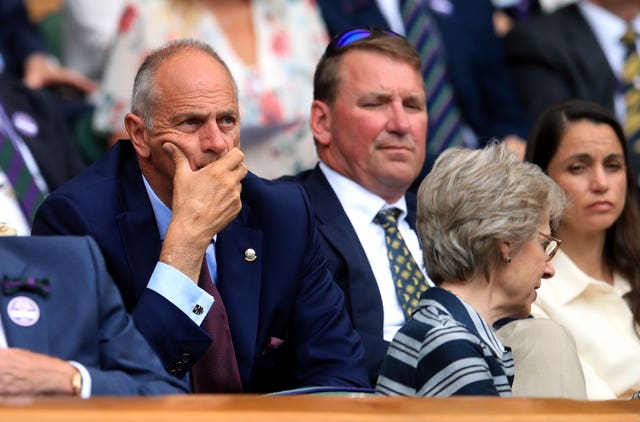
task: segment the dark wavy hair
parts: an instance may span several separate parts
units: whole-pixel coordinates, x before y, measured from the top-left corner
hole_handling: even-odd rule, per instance
[[[620,216],[611,227],[607,228],[603,253],[606,264],[614,271],[622,275],[629,281],[631,288],[629,299],[635,325],[636,334],[640,335],[637,328],[640,324],[640,254],[640,212],[638,208],[636,185],[636,179],[631,168],[626,140],[623,129],[618,121],[609,111],[595,103],[583,100],[571,100],[550,106],[540,115],[531,132],[526,146],[525,159],[539,166],[547,173],[549,163],[557,151],[561,140],[565,133],[569,123],[584,120],[599,124],[605,124],[612,128],[623,150],[627,183],[625,205]]]

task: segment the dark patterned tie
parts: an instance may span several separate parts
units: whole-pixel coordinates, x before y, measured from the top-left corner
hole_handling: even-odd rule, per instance
[[[15,138],[19,136],[14,130],[10,120],[1,104],[0,105],[0,168],[6,175],[11,184],[21,209],[29,223],[31,223],[37,209],[44,200],[45,195],[36,183],[31,172],[26,164],[22,155],[15,147],[14,142],[19,142]]]
[[[400,0],[400,9],[408,41],[416,48],[420,56],[422,64],[422,74],[425,85],[427,100],[427,109],[429,118],[428,125],[427,153],[435,158],[448,147],[464,145],[462,118],[457,104],[452,86],[447,76],[446,63],[442,48],[442,43],[439,31],[424,0]]]
[[[640,59],[636,47],[636,41],[637,35],[632,28],[628,28],[621,40],[625,47],[625,58],[621,80],[621,87],[624,98],[626,109],[625,134],[628,142],[630,159],[633,169],[637,175],[640,170]],[[636,179],[636,183],[640,182]]]
[[[242,387],[225,308],[218,291],[211,278],[205,257],[202,267],[198,285],[204,290],[213,296],[214,302],[209,312],[201,325],[213,338],[213,342],[204,354],[193,367],[191,373],[194,393],[234,393],[242,391]]]
[[[397,208],[382,209],[373,220],[374,223],[379,225],[385,230],[385,240],[387,248],[387,255],[398,298],[407,319],[411,316],[412,310],[416,308],[419,299],[422,292],[426,291],[428,287],[425,277],[413,258],[397,226],[398,222],[397,218],[400,214],[401,210]]]

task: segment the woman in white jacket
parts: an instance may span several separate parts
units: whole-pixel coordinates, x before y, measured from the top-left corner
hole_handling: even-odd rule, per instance
[[[538,165],[563,188],[567,196],[567,205],[560,223],[553,234],[563,239],[563,247],[554,260],[556,273],[553,280],[543,280],[532,312],[537,316],[546,316],[567,327],[574,336],[586,379],[587,394],[590,399],[628,398],[640,388],[640,365],[634,364],[640,357],[640,215],[637,204],[635,181],[629,162],[625,138],[622,127],[608,111],[593,103],[580,100],[573,100],[552,106],[542,113],[532,131],[527,146],[525,159]]]

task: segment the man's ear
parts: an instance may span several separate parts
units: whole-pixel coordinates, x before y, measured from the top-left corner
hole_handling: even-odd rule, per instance
[[[323,146],[328,146],[331,141],[331,122],[329,106],[326,102],[318,100],[314,100],[311,105],[310,122],[310,126],[313,136],[317,143]]]
[[[138,156],[148,159],[151,153],[148,141],[148,130],[144,121],[140,116],[129,112],[125,117],[125,128],[129,135]]]

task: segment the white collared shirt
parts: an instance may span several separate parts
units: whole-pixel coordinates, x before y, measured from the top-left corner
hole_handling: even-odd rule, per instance
[[[0,223],[4,223],[10,226],[16,230],[18,236],[28,236],[31,230],[30,225],[23,212],[17,199],[14,191],[5,173],[0,168]]]
[[[406,221],[407,211],[406,201],[404,197],[394,204],[387,204],[384,199],[368,191],[360,185],[331,169],[325,164],[320,161],[320,168],[337,196],[362,245],[378,285],[383,304],[384,322],[383,336],[385,340],[391,341],[396,332],[405,322],[404,314],[397,297],[387,256],[384,228],[372,221],[380,209],[394,207],[403,211],[398,218],[398,227],[414,259],[431,285],[424,267],[422,253],[418,238],[415,232]]]
[[[578,353],[584,372],[588,399],[596,400],[623,398],[630,398],[632,394],[640,390],[640,365],[635,364],[640,356],[640,339],[633,330],[632,314],[623,297],[630,289],[629,283],[618,275],[614,275],[613,285],[593,278],[584,273],[561,249],[551,262],[556,270],[553,278],[543,280],[531,313],[538,317],[547,317],[566,327],[572,334],[575,339]]]

